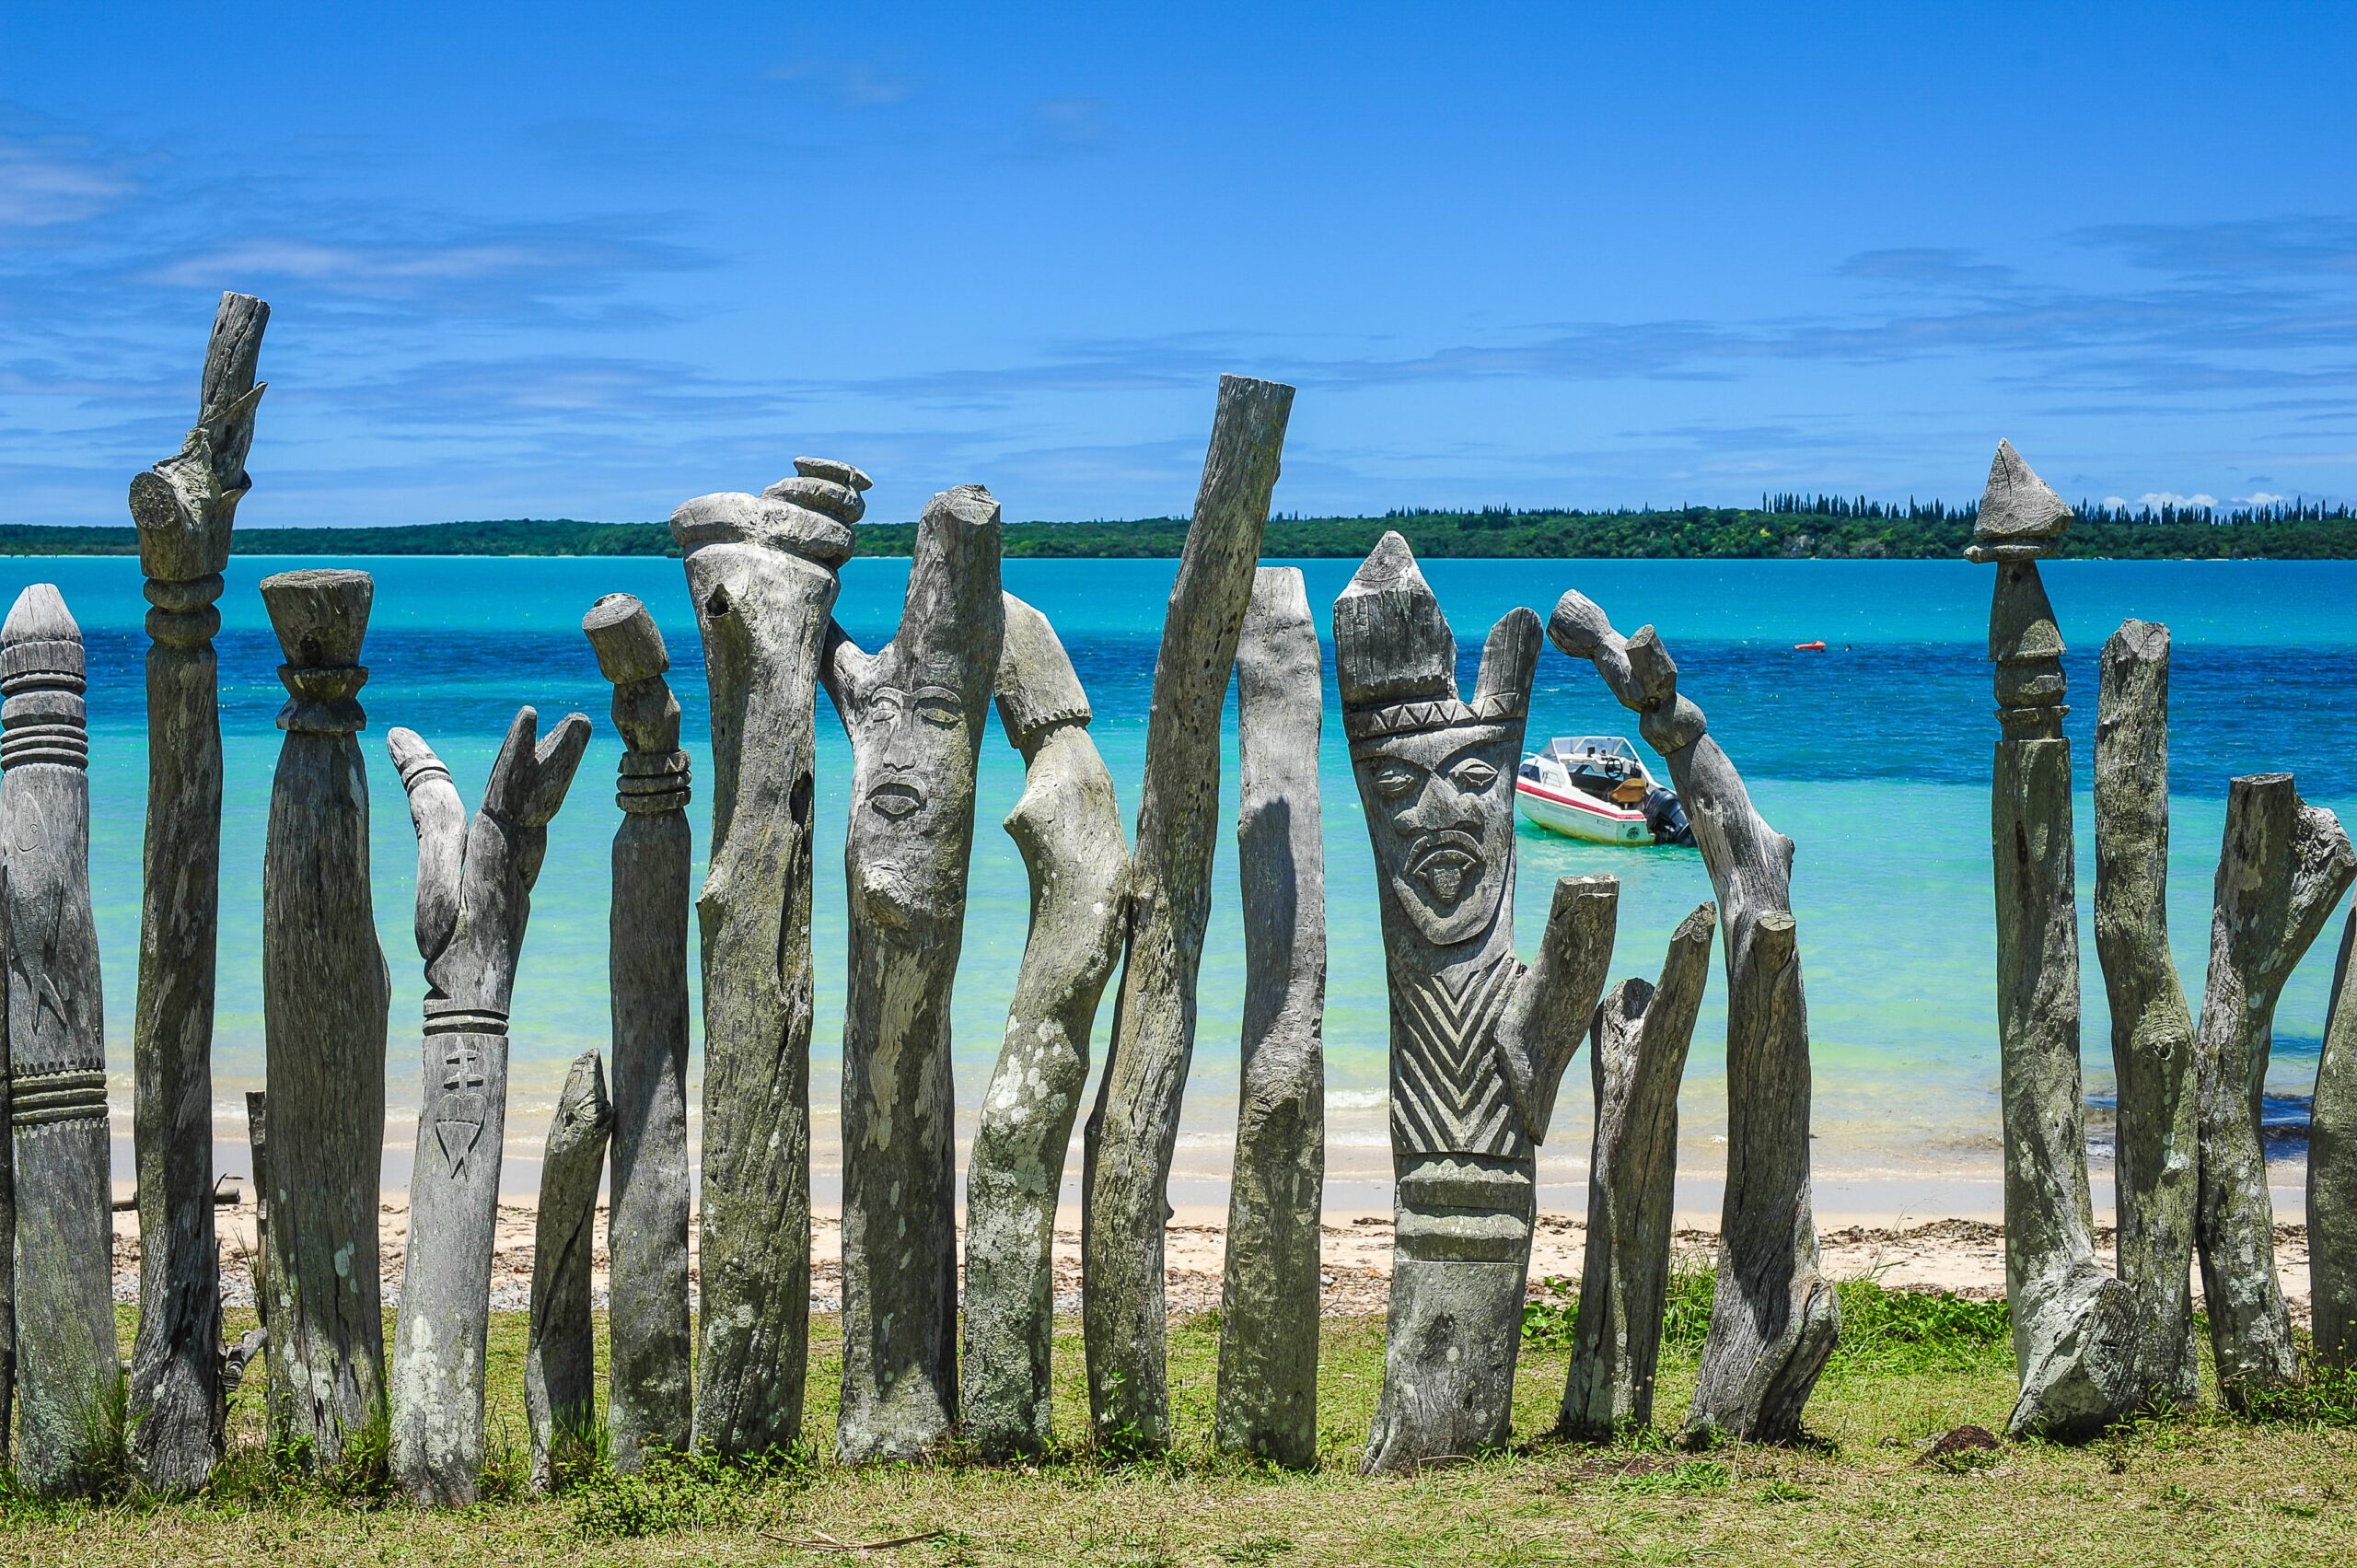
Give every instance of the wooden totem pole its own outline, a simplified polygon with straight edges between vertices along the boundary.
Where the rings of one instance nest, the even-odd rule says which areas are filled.
[[[707,877],[699,901],[705,1032],[700,1236],[701,1341],[696,1362],[695,1442],[723,1455],[756,1455],[799,1440],[807,1365],[810,1241],[808,1058],[812,1009],[809,917],[816,688],[842,562],[848,558],[868,477],[846,464],[807,458],[761,496],[726,492],[688,501],[672,517],[704,645],[711,701],[714,830]]]
[[[582,622],[604,676],[614,685],[612,717],[625,743],[615,797],[624,815],[613,841],[610,947],[613,1115],[610,1221],[610,1421],[613,1464],[625,1473],[638,1469],[648,1449],[686,1450],[691,1437],[692,1399],[689,1254],[690,1190],[685,1085],[690,1029],[686,968],[692,843],[685,808],[690,797],[689,761],[679,746],[681,709],[665,679],[668,656],[654,619],[635,597],[618,593],[600,599]]]
[[[1619,886],[1609,876],[1559,880],[1537,962],[1526,970],[1513,950],[1514,785],[1541,633],[1535,615],[1514,610],[1491,631],[1471,699],[1458,697],[1456,641],[1404,539],[1387,532],[1334,605],[1334,634],[1345,731],[1377,865],[1390,998],[1390,1126],[1396,1174],[1396,1237],[1383,1390],[1364,1469],[1380,1473],[1497,1446],[1510,1436],[1513,1386],[1535,1215],[1536,1147],[1548,1130],[1562,1075],[1593,1016],[1610,958]]]
[[[537,713],[527,706],[513,720],[471,824],[447,769],[419,735],[401,727],[389,732],[389,749],[408,795],[419,843],[415,934],[425,966],[424,1088],[412,1180],[410,1230],[391,1376],[391,1469],[398,1483],[417,1502],[460,1504],[474,1501],[483,1458],[483,1385],[490,1281],[506,1102],[510,998],[534,884],[545,852],[547,825],[562,804],[591,731],[586,714],[569,714],[536,746]]]
[[[960,1431],[980,1452],[993,1457],[1042,1452],[1051,1441],[1051,1361],[1054,1306],[1052,1249],[1063,1161],[1087,1072],[1092,1027],[1125,929],[1130,863],[1112,781],[1087,731],[1091,708],[1053,628],[1037,610],[1008,594],[995,694],[1003,728],[1026,761],[1026,790],[1004,825],[1025,860],[1030,889],[1030,925],[999,1057],[980,1110],[968,1179]]]
[[[6,855],[0,913],[6,922],[8,1114],[12,1149],[13,1256],[18,1482],[37,1497],[70,1494],[90,1485],[122,1388],[112,1299],[110,1138],[99,968],[88,877],[88,796],[85,656],[80,631],[54,586],[35,583],[20,594],[0,628],[0,854]]]
[[[1640,714],[1641,734],[1667,764],[1718,900],[1728,986],[1729,1153],[1713,1308],[1687,1435],[1691,1443],[1726,1435],[1746,1441],[1783,1441],[1796,1435],[1805,1404],[1839,1336],[1839,1315],[1833,1287],[1821,1272],[1810,1194],[1810,1076],[1807,1016],[1789,890],[1794,844],[1759,817],[1732,761],[1709,732],[1702,710],[1678,691],[1678,668],[1650,625],[1623,639],[1599,607],[1574,591],[1565,593],[1550,616],[1547,634],[1568,656],[1591,661],[1620,703]]]
[[[134,1128],[141,1219],[141,1310],[131,1365],[128,1414],[133,1465],[149,1488],[174,1493],[200,1487],[221,1454],[224,1418],[217,1253],[213,1210],[211,1067],[222,784],[217,667],[213,645],[234,511],[251,482],[244,469],[262,387],[253,379],[269,307],[252,296],[229,293],[220,302],[202,377],[199,416],[180,452],[134,478],[129,490],[149,600],[147,670],[149,781],[139,964],[134,1032]]]
[[[1154,680],[1122,968],[1109,1055],[1085,1141],[1083,1249],[1085,1334],[1092,1413],[1098,1442],[1126,1450],[1157,1452],[1169,1441],[1165,1256],[1168,1179],[1196,1028],[1196,992],[1217,835],[1222,707],[1250,594],[1295,389],[1281,384],[1224,375],[1199,493],[1167,610]]]
[[[290,694],[276,721],[285,734],[273,782],[264,858],[262,959],[271,1141],[267,1164],[255,1145],[256,1183],[268,1214],[259,1297],[268,1327],[268,1414],[273,1442],[327,1469],[384,1418],[386,1393],[379,1255],[379,1202],[384,1136],[389,978],[372,913],[369,794],[357,733],[366,723],[358,694],[369,673],[359,661],[374,593],[366,572],[308,569],[265,577],[260,592],[287,661],[278,671]]]
[[[1326,941],[1318,756],[1323,702],[1319,644],[1298,568],[1260,568],[1237,648],[1239,765],[1238,861],[1247,964],[1237,1143],[1224,1270],[1214,1442],[1219,1448],[1298,1468],[1315,1465],[1324,1146],[1323,1044]]]
[[[961,486],[935,496],[919,521],[900,625],[891,644],[869,656],[832,629],[821,674],[853,749],[853,807],[845,842],[850,964],[842,1040],[843,1371],[836,1450],[842,1462],[915,1458],[948,1437],[957,1421],[957,1255],[950,1005],[965,909],[979,745],[1001,656],[1000,506],[981,486]]]
[[[613,1118],[600,1057],[594,1050],[579,1056],[571,1066],[546,1142],[537,1217],[524,1384],[531,1444],[531,1481],[536,1491],[551,1491],[563,1474],[582,1474],[594,1461],[595,1342],[591,1313],[591,1273],[596,1204]]]

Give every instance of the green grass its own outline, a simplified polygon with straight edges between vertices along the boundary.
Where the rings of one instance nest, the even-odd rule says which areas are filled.
[[[231,1458],[209,1493],[190,1502],[48,1505],[0,1498],[0,1562],[121,1565],[294,1563],[785,1563],[858,1560],[902,1564],[1512,1564],[1615,1562],[1989,1563],[2346,1563],[2357,1556],[2357,1407],[2342,1385],[2320,1384],[2252,1424],[2207,1413],[2142,1422],[2083,1448],[2026,1442],[1922,1462],[1935,1438],[1966,1423],[2000,1430],[2014,1392],[2002,1306],[1852,1284],[1840,1287],[1849,1341],[1829,1367],[1808,1412],[1810,1446],[1678,1453],[1655,1431],[1600,1448],[1547,1441],[1570,1352],[1542,1322],[1523,1351],[1514,1449],[1461,1466],[1371,1481],[1354,1473],[1381,1376],[1381,1319],[1334,1320],[1325,1327],[1319,1471],[1278,1473],[1208,1452],[1218,1330],[1208,1318],[1174,1323],[1169,1346],[1178,1448],[1162,1458],[1118,1464],[1087,1450],[1076,1326],[1058,1339],[1058,1433],[1067,1446],[1039,1465],[995,1469],[960,1460],[846,1471],[829,1461],[839,1344],[831,1319],[815,1324],[808,1434],[816,1451],[749,1469],[680,1458],[629,1479],[600,1473],[552,1499],[523,1493],[522,1315],[493,1318],[489,1420],[498,1498],[457,1513],[420,1514],[364,1486],[338,1493],[274,1465],[261,1440],[258,1376],[235,1402]],[[1661,1383],[1661,1420],[1673,1424],[1690,1396],[1709,1277],[1678,1278]],[[841,1547],[909,1539],[909,1543],[846,1556]]]

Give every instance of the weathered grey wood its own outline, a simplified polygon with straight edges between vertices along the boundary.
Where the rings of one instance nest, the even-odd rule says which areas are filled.
[[[0,902],[6,939],[6,1037],[13,1161],[17,1483],[36,1497],[87,1490],[119,1423],[110,1418],[122,1379],[112,1302],[110,1139],[99,966],[88,874],[88,747],[82,635],[55,586],[37,583],[22,590],[0,628]]]
[[[2192,1020],[2167,941],[2165,900],[2169,831],[2167,709],[2169,640],[2167,627],[2131,619],[2103,646],[2094,754],[2096,832],[2095,933],[2107,994],[2117,1093],[2118,1272],[2136,1306],[2131,1371],[2122,1397],[2129,1409],[2188,1403],[2197,1395],[2189,1287],[2198,1178]]]
[[[691,1442],[693,1397],[689,1258],[690,1186],[685,1083],[690,1038],[687,952],[693,842],[685,810],[691,788],[688,756],[679,749],[680,707],[665,679],[668,656],[653,618],[635,597],[618,593],[599,599],[582,622],[604,675],[615,687],[611,716],[627,747],[619,766],[617,802],[624,815],[613,840],[610,937],[614,1114],[609,1223],[610,1455],[616,1470],[633,1473],[650,1450],[685,1451]]]
[[[2357,876],[2357,854],[2332,812],[2303,803],[2288,772],[2239,776],[2231,781],[2223,845],[2216,876],[2209,969],[2196,1039],[2200,1132],[2199,1256],[2220,1391],[2237,1409],[2252,1395],[2299,1376],[2297,1352],[2276,1272],[2272,1213],[2260,1132],[2259,1107],[2281,989]]]
[[[1237,1140],[1223,1278],[1222,1319],[1213,1436],[1216,1447],[1293,1467],[1315,1466],[1324,1149],[1322,1020],[1327,970],[1318,756],[1323,696],[1319,641],[1298,568],[1260,568],[1237,650],[1239,755],[1238,869],[1245,931],[1246,970]]]
[[[853,775],[845,846],[849,971],[842,1043],[843,1363],[836,1450],[842,1463],[917,1458],[950,1436],[958,1417],[955,1126],[950,1007],[965,908],[980,741],[1001,656],[1000,506],[981,486],[960,486],[933,497],[918,523],[901,621],[891,643],[869,656],[833,628],[821,677],[853,746]]]
[[[808,1061],[812,1007],[809,936],[815,694],[839,566],[849,555],[867,476],[845,464],[806,459],[765,494],[721,494],[688,501],[671,518],[699,619],[711,696],[714,821],[708,874],[699,900],[704,1027],[700,1233],[701,1342],[696,1361],[695,1443],[723,1455],[755,1455],[799,1441],[807,1363],[810,1240]]]
[[[359,661],[373,599],[373,579],[361,571],[314,569],[268,576],[260,590],[286,659],[278,673],[290,694],[276,721],[285,734],[273,785],[263,865],[262,958],[267,1083],[275,1112],[267,1177],[257,1150],[256,1179],[272,1220],[263,1241],[266,1287],[257,1289],[272,1330],[267,1409],[273,1441],[326,1469],[341,1464],[348,1444],[377,1429],[387,1411],[379,1255],[389,981],[372,912],[369,792],[357,733],[366,723],[358,694],[369,673]]]
[[[1585,1247],[1573,1352],[1557,1429],[1566,1436],[1605,1442],[1625,1427],[1650,1426],[1669,1272],[1678,1126],[1678,1091],[1707,980],[1717,911],[1706,903],[1689,915],[1674,932],[1657,986],[1629,978],[1604,998],[1591,1030],[1591,1074],[1596,1108]]]
[[[1157,1452],[1169,1441],[1165,1256],[1168,1176],[1196,1024],[1196,990],[1217,833],[1222,708],[1268,516],[1295,389],[1281,384],[1224,375],[1197,501],[1168,606],[1155,668],[1121,974],[1108,1058],[1085,1136],[1083,1249],[1085,1339],[1093,1423],[1097,1442],[1129,1451]]]
[[[2315,1354],[2320,1365],[2342,1370],[2357,1370],[2357,989],[2350,986],[2351,952],[2357,952],[2357,910],[2352,910],[2338,955],[2312,1106],[2306,1202]]]
[[[568,1074],[546,1142],[536,1220],[525,1377],[527,1411],[531,1440],[531,1481],[536,1490],[550,1491],[561,1473],[578,1474],[594,1462],[595,1342],[591,1318],[591,1268],[597,1201],[613,1116],[600,1056],[593,1050],[576,1058]]]
[[[471,824],[447,769],[421,737],[403,727],[389,732],[389,749],[409,798],[419,846],[415,926],[425,971],[424,1086],[410,1198],[410,1227],[390,1378],[390,1469],[397,1483],[417,1503],[461,1504],[475,1501],[482,1464],[484,1373],[490,1280],[506,1103],[509,1014],[513,984],[550,822],[563,802],[591,732],[586,715],[570,714],[537,744],[537,712],[525,706],[513,720]]]
[[[1383,1386],[1364,1469],[1376,1473],[1498,1446],[1510,1436],[1515,1370],[1535,1217],[1536,1148],[1548,1131],[1562,1074],[1587,1029],[1609,964],[1619,885],[1610,876],[1559,879],[1538,959],[1526,972],[1513,944],[1514,787],[1541,633],[1535,615],[1516,609],[1491,631],[1471,700],[1458,699],[1456,642],[1403,538],[1387,532],[1334,604],[1334,633],[1344,727],[1376,863],[1390,1001],[1390,1132],[1395,1165],[1396,1237]]]
[[[234,509],[251,483],[244,469],[261,389],[254,374],[269,307],[251,296],[229,292],[220,299],[201,384],[199,416],[180,452],[134,479],[129,495],[147,584],[149,772],[139,963],[134,1032],[134,1132],[141,1203],[141,1308],[129,1383],[130,1458],[145,1486],[171,1493],[202,1486],[222,1451],[224,1414],[217,1246],[212,1211],[213,1103],[211,1072],[222,779],[215,634]]]
[[[1688,814],[1720,909],[1728,990],[1729,1157],[1713,1309],[1687,1437],[1697,1442],[1723,1435],[1747,1441],[1783,1441],[1796,1435],[1805,1401],[1840,1334],[1834,1291],[1819,1267],[1809,1181],[1810,1075],[1806,1008],[1789,897],[1794,844],[1759,817],[1732,761],[1710,734],[1701,710],[1678,691],[1676,666],[1650,625],[1623,640],[1599,608],[1573,591],[1560,599],[1549,622],[1549,636],[1566,655],[1593,661],[1618,700],[1640,714],[1640,733],[1665,760]]]
[[[1003,727],[1027,764],[1024,793],[1004,824],[1024,858],[1030,887],[1030,926],[998,1061],[981,1107],[968,1178],[960,1430],[987,1457],[1039,1453],[1051,1441],[1051,1361],[1054,1306],[1052,1246],[1063,1162],[1087,1072],[1091,1029],[1123,935],[1130,865],[1112,781],[1086,730],[1092,713],[1053,627],[1035,608],[1004,595],[1004,631],[995,693]]]
[[[255,1247],[248,1260],[258,1327],[247,1332],[224,1364],[224,1388],[231,1392],[254,1357],[267,1351],[269,1324],[269,1289],[266,1261],[269,1218],[267,1105],[266,1091],[247,1091],[245,1098],[253,1188],[255,1194]],[[232,1362],[237,1376],[231,1378]]]

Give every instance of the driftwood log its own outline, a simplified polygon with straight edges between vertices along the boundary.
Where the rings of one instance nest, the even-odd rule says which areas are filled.
[[[852,806],[845,843],[849,969],[842,1037],[842,1380],[835,1450],[841,1462],[917,1458],[950,1437],[957,1422],[958,1260],[951,999],[963,928],[980,743],[1001,655],[1000,506],[981,486],[959,486],[934,497],[918,522],[901,620],[892,642],[870,656],[832,628],[821,676],[853,749]]]
[[[408,796],[419,844],[415,934],[425,968],[424,1088],[412,1179],[410,1227],[390,1383],[390,1469],[397,1482],[416,1502],[462,1505],[475,1500],[483,1457],[483,1397],[489,1291],[506,1104],[509,1010],[515,975],[550,821],[561,806],[591,732],[586,715],[570,714],[536,745],[537,714],[526,706],[512,723],[471,824],[447,771],[422,737],[401,727],[389,732],[389,748]]]
[[[2357,876],[2357,854],[2332,812],[2302,802],[2290,773],[2237,776],[2230,784],[2223,847],[2216,877],[2208,975],[2196,1040],[2200,1132],[2199,1251],[2205,1304],[2221,1393],[2238,1409],[2252,1394],[2295,1380],[2301,1368],[2276,1271],[2272,1213],[2260,1127],[2260,1101],[2271,1044],[2273,1016],[2282,986]]]
[[[2338,954],[2312,1106],[2306,1202],[2315,1353],[2320,1365],[2343,1371],[2357,1371],[2357,992],[2350,984],[2352,954],[2357,954],[2357,910],[2352,910]]]
[[[1527,971],[1514,953],[1515,812],[1513,796],[1541,631],[1528,610],[1513,610],[1490,633],[1473,696],[1459,700],[1455,640],[1403,538],[1387,532],[1334,605],[1334,637],[1345,732],[1376,863],[1390,1001],[1389,1083],[1397,1235],[1381,1396],[1364,1467],[1369,1472],[1399,1470],[1500,1446],[1510,1436],[1515,1371],[1535,1216],[1536,1148],[1549,1127],[1562,1075],[1593,1016],[1610,958],[1619,884],[1609,876],[1559,880],[1538,959]]]
[[[1087,731],[1090,705],[1058,637],[1043,615],[1014,596],[1004,596],[1004,641],[994,692],[1003,727],[1026,761],[1025,791],[1004,824],[1025,861],[1030,889],[1030,925],[999,1057],[980,1110],[968,1177],[961,1429],[964,1438],[990,1457],[1041,1453],[1051,1440],[1051,1361],[1054,1304],[1052,1247],[1064,1158],[1087,1071],[1092,1027],[1122,939],[1130,865],[1112,781]]]
[[[685,1085],[690,1040],[687,951],[693,841],[685,810],[691,788],[688,756],[679,749],[680,706],[665,679],[668,655],[652,616],[634,597],[620,593],[600,598],[582,622],[604,677],[614,685],[612,718],[626,745],[619,768],[616,799],[624,815],[612,842],[610,947],[613,1115],[610,1219],[610,1422],[611,1463],[623,1474],[638,1470],[649,1450],[686,1451],[691,1435],[692,1397],[689,1236],[691,1207]]]
[[[2137,1311],[2130,1373],[2119,1396],[2123,1410],[2187,1404],[2198,1394],[2189,1288],[2199,1171],[2192,1020],[2168,946],[2165,900],[2169,835],[2167,709],[2170,642],[2166,626],[2131,619],[2103,645],[2094,755],[2096,846],[2095,933],[2107,993],[2117,1096],[2116,1161],[2118,1271]]]
[[[1573,1352],[1558,1424],[1560,1434],[1589,1441],[1608,1441],[1623,1428],[1650,1426],[1669,1274],[1678,1127],[1678,1092],[1707,980],[1717,911],[1706,903],[1689,915],[1673,935],[1657,986],[1631,977],[1607,994],[1591,1030],[1591,1070],[1595,1108],[1586,1236]]]
[[[1294,388],[1224,375],[1198,496],[1167,610],[1154,679],[1125,944],[1109,1054],[1085,1137],[1083,1249],[1085,1342],[1093,1422],[1098,1442],[1127,1451],[1157,1452],[1169,1441],[1165,1256],[1168,1179],[1196,1025],[1196,990],[1217,837],[1222,709],[1278,473]]]
[[[1759,817],[1734,764],[1708,730],[1702,711],[1677,691],[1677,667],[1650,625],[1623,640],[1599,608],[1574,591],[1561,598],[1549,622],[1549,636],[1566,655],[1593,661],[1618,700],[1640,714],[1641,735],[1665,759],[1693,828],[1719,905],[1728,995],[1729,1156],[1713,1307],[1687,1437],[1695,1443],[1722,1435],[1750,1441],[1783,1441],[1797,1435],[1805,1401],[1839,1335],[1839,1307],[1819,1265],[1809,1181],[1810,1078],[1807,1016],[1789,892],[1794,844]]]
[[[120,1424],[121,1377],[112,1298],[110,1134],[99,966],[88,872],[89,808],[85,654],[80,632],[55,586],[36,583],[22,591],[0,628],[0,845],[6,856],[0,912],[6,923],[8,1107],[13,1162],[17,1482],[35,1497],[86,1491]]]
[[[591,1277],[595,1211],[613,1117],[599,1054],[592,1050],[576,1058],[568,1074],[547,1138],[537,1212],[524,1382],[531,1445],[530,1478],[535,1490],[549,1492],[562,1476],[581,1474],[595,1461],[595,1342],[591,1315]]]
[[[248,1091],[245,1096],[247,1124],[255,1202],[255,1249],[247,1258],[252,1284],[257,1322],[225,1356],[222,1376],[226,1397],[235,1392],[256,1356],[262,1355],[268,1347],[269,1296],[266,1258],[268,1240],[268,1177],[267,1097],[265,1091]]]
[[[807,1366],[810,1264],[808,1055],[813,1012],[809,927],[816,689],[840,564],[849,556],[868,477],[846,464],[807,459],[761,496],[728,492],[686,502],[671,518],[699,621],[710,691],[714,820],[708,873],[699,900],[704,1033],[700,1234],[701,1328],[693,1426],[696,1444],[723,1455],[756,1455],[799,1441]]]
[[[1223,1277],[1222,1318],[1213,1437],[1217,1448],[1296,1468],[1316,1464],[1324,1123],[1322,1025],[1326,974],[1326,936],[1318,762],[1323,695],[1318,639],[1298,568],[1260,568],[1237,650],[1239,752],[1238,865],[1247,965],[1238,1092],[1238,1121]]]
[[[2133,1392],[2134,1300],[2128,1286],[2096,1264],[2086,1167],[2082,1094],[2080,982],[2070,743],[2062,733],[2065,690],[2061,640],[2036,562],[2058,547],[2072,514],[2006,443],[2000,443],[1980,507],[1970,558],[1996,566],[1989,639],[2000,732],[1994,754],[1991,818],[2008,1296],[2020,1389],[2008,1430],[2069,1439],[2089,1437],[2115,1419]]]
[[[267,1411],[273,1443],[325,1469],[341,1464],[348,1443],[377,1429],[387,1411],[380,1272],[379,1203],[385,1123],[389,977],[372,913],[369,792],[357,733],[366,722],[358,696],[368,672],[359,660],[374,595],[366,572],[311,569],[265,577],[260,590],[286,659],[279,673],[290,695],[276,721],[285,733],[273,784],[263,872],[262,959],[267,1083],[276,1112],[266,1175],[257,1148],[255,1181],[271,1220],[262,1242],[265,1284],[256,1289],[271,1327]]]
[[[253,378],[269,307],[252,296],[226,293],[219,303],[202,377],[198,420],[180,452],[134,479],[130,493],[149,604],[147,672],[149,773],[139,962],[133,1043],[134,1072],[134,1132],[141,1203],[141,1307],[129,1381],[130,1454],[134,1469],[150,1489],[180,1493],[202,1485],[223,1450],[220,1297],[212,1196],[213,1106],[211,1069],[222,784],[217,666],[213,643],[234,511],[251,483],[244,470],[261,388]]]

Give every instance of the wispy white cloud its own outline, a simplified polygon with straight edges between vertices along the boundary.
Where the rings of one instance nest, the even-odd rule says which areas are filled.
[[[41,228],[79,222],[112,209],[131,193],[134,184],[123,169],[99,156],[81,139],[65,136],[0,136],[0,227]]]
[[[821,92],[842,107],[855,109],[879,108],[905,103],[915,94],[915,85],[907,79],[887,75],[866,65],[854,62],[797,61],[772,67],[765,74],[772,80],[799,85]]]

